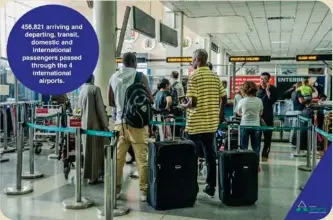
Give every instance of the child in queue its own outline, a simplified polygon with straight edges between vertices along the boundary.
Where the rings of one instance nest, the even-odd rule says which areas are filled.
[[[263,112],[263,104],[261,99],[256,97],[258,91],[258,87],[254,82],[250,81],[246,81],[241,87],[241,91],[243,98],[238,102],[237,107],[237,114],[241,116],[241,121],[240,126],[260,126],[260,117]],[[243,128],[245,129],[241,129],[241,136],[240,140],[242,149],[248,149],[249,137],[251,140],[251,144],[252,148],[258,156],[258,163],[259,165],[260,151],[260,132],[254,129]],[[260,172],[260,167],[259,170]]]

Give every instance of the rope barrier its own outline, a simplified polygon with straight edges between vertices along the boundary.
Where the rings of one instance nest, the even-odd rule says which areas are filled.
[[[332,141],[332,134],[330,134],[318,128],[315,128],[315,131],[321,135],[326,138],[330,141]]]
[[[43,116],[45,115],[40,115],[36,117],[38,120],[43,120],[55,117],[57,117],[58,113],[55,113],[51,115],[47,115]],[[60,114],[59,112],[59,116],[62,116],[61,112]]]
[[[309,121],[312,120],[303,116],[299,116],[299,119],[305,121]]]
[[[76,131],[76,129],[75,128],[63,127],[51,126],[39,125],[31,123],[27,123],[25,124],[29,127],[31,127],[35,129],[47,131],[61,132],[66,133],[75,133]]]
[[[81,134],[84,134],[93,136],[108,137],[115,137],[115,133],[113,131],[109,132],[107,131],[103,131],[87,130],[81,130]]]

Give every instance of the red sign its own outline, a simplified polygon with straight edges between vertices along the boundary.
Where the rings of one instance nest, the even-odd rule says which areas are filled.
[[[73,127],[80,128],[81,126],[81,119],[70,119],[70,123],[69,121],[70,125],[68,126]]]
[[[48,112],[48,108],[37,108],[36,111],[37,114],[47,114]]]
[[[248,81],[252,81],[258,85],[260,84],[260,76],[236,76],[235,81],[236,90],[234,91],[238,92],[240,88],[240,87],[244,82]],[[233,85],[232,83],[233,77],[230,77],[230,98],[232,98],[234,97],[233,90]],[[270,84],[273,85],[275,85],[275,77],[273,76],[271,76],[270,80]]]

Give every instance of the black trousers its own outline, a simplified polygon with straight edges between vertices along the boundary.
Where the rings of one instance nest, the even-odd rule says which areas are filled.
[[[270,149],[271,149],[272,135],[273,132],[271,131],[263,131],[262,133],[261,131],[260,140],[261,140],[263,134],[264,140],[264,144],[262,152],[262,157],[266,157],[267,158],[269,157]],[[267,126],[273,126],[274,119],[272,118],[264,118],[264,120]]]
[[[187,138],[195,143],[201,143],[203,150],[207,166],[207,178],[206,183],[208,184],[208,188],[205,189],[213,192],[214,193],[215,192],[216,182],[217,169],[216,166],[216,152],[214,148],[214,141],[215,133],[204,133],[200,134],[189,134]],[[199,148],[197,152],[199,158]]]

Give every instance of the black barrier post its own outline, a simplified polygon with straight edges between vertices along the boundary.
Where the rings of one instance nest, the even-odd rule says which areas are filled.
[[[58,159],[59,155],[59,151],[58,153],[59,149],[58,150],[59,146],[59,131],[56,131],[55,140],[55,144],[54,149],[55,147],[55,152],[56,153],[49,155],[49,159]],[[59,128],[61,124],[60,121],[60,113],[57,113],[56,120],[56,126]]]
[[[307,136],[307,151],[306,158],[307,156],[307,161],[306,165],[301,165],[297,168],[300,170],[304,171],[311,172],[312,168],[311,165],[311,161],[310,156],[311,158],[311,151],[312,139],[311,135],[312,137],[312,130],[310,129],[306,132],[308,133]],[[313,120],[309,119],[307,121],[307,127],[310,127],[312,125],[312,121]]]
[[[17,159],[16,178],[16,185],[15,187],[11,187],[4,189],[4,194],[7,195],[22,195],[27,194],[33,192],[33,190],[32,186],[28,185],[26,185],[22,186],[22,161],[23,145],[22,140],[23,140],[22,136],[23,128],[23,123],[18,123],[17,135]]]
[[[85,209],[90,207],[94,205],[92,201],[81,196],[81,192],[82,188],[81,183],[81,155],[82,157],[81,148],[81,129],[77,127],[75,137],[75,150],[76,156],[75,154],[76,160],[76,175],[75,194],[75,198],[73,198],[67,199],[63,201],[64,208],[77,210],[78,209]]]
[[[38,172],[35,172],[34,169],[34,129],[31,127],[29,127],[29,141],[28,139],[29,145],[29,162],[30,172],[23,173],[22,176],[23,179],[35,179],[43,177],[43,174]]]

